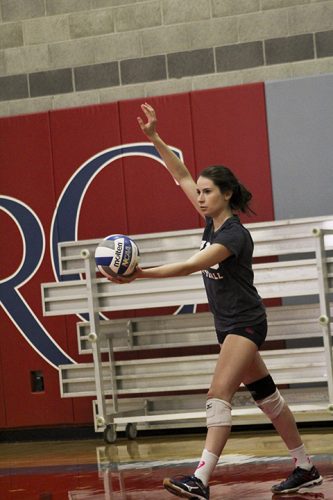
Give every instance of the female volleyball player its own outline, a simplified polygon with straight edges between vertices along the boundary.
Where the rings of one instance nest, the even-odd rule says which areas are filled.
[[[127,282],[137,278],[157,278],[181,276],[201,271],[206,289],[209,305],[214,316],[217,338],[221,346],[219,356],[207,398],[206,409],[208,431],[201,459],[193,475],[164,479],[164,487],[176,496],[193,499],[209,499],[209,480],[228,438],[232,426],[231,401],[242,381],[251,393],[257,406],[268,416],[287,446],[295,463],[295,469],[286,480],[271,488],[275,494],[295,492],[302,488],[322,483],[322,479],[306,453],[293,416],[270,375],[259,352],[267,334],[267,323],[265,309],[253,283],[252,259],[253,242],[249,232],[241,223],[235,212],[247,212],[252,195],[237,179],[227,167],[213,166],[203,169],[196,184],[187,168],[162,140],[156,130],[156,117],[154,109],[147,103],[141,106],[147,121],[137,118],[142,131],[152,142],[161,156],[170,172],[199,213],[204,216],[206,222],[200,251],[186,261],[147,269],[138,268],[130,279],[117,278],[117,282]]]

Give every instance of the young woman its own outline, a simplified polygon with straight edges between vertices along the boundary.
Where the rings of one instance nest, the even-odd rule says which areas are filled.
[[[147,103],[141,107],[147,119],[146,124],[139,116],[138,121],[143,132],[153,143],[169,170],[197,211],[204,217],[206,222],[201,249],[186,261],[145,269],[138,268],[130,278],[118,278],[112,280],[122,284],[138,278],[158,278],[182,276],[201,271],[206,289],[209,305],[214,316],[217,338],[221,348],[206,402],[207,425],[208,429],[204,448],[200,462],[192,475],[165,479],[163,484],[168,491],[179,497],[194,499],[209,499],[209,480],[228,438],[231,428],[231,400],[242,382],[249,390],[257,405],[270,419],[287,446],[295,462],[295,469],[286,480],[271,488],[275,494],[295,492],[302,488],[322,483],[322,478],[307,455],[291,411],[280,394],[261,357],[259,350],[265,339],[267,331],[267,323],[265,309],[253,283],[252,259],[253,243],[250,234],[241,223],[235,212],[247,212],[252,195],[236,178],[228,168],[221,166],[213,166],[204,169],[195,183],[187,168],[162,140],[156,130],[156,117],[154,109]]]

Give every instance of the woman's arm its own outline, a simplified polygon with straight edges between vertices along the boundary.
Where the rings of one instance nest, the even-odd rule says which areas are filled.
[[[182,262],[172,263],[152,268],[142,269],[139,266],[132,275],[128,277],[124,277],[120,276],[116,278],[110,278],[110,280],[119,283],[128,283],[139,278],[166,278],[171,277],[184,276],[209,268],[226,259],[233,254],[226,247],[220,244],[212,244],[212,245],[198,252],[187,260]]]
[[[170,173],[179,184],[182,189],[197,211],[202,215],[203,215],[197,203],[197,189],[196,184],[186,166],[161,138],[156,131],[156,126],[157,122],[155,110],[148,104],[146,103],[140,106],[147,118],[147,123],[144,123],[142,119],[138,116],[138,122],[142,131],[152,142],[159,153]]]

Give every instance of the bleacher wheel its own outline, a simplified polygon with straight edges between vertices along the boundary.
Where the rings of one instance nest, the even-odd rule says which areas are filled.
[[[111,444],[115,442],[117,438],[117,434],[115,425],[107,425],[104,430],[104,439],[107,443]]]
[[[132,440],[136,439],[137,435],[137,427],[136,425],[132,423],[128,423],[126,426],[125,431],[126,437],[131,440]]]

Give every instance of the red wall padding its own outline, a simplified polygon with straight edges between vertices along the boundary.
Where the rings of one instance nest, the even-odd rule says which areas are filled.
[[[222,164],[232,169],[239,179],[253,193],[253,200],[252,207],[257,214],[257,217],[242,215],[242,222],[248,222],[274,220],[267,129],[264,90],[264,83],[195,92],[191,93],[191,100],[194,148],[198,175],[205,166]]]
[[[129,234],[135,234],[152,232],[161,231],[168,231],[198,227],[199,216],[165,168],[158,163],[144,158],[129,157],[124,160],[124,171],[127,199]],[[193,142],[191,118],[190,94],[181,94],[149,99],[150,104],[155,108],[158,118],[158,130],[161,136],[170,145],[175,146],[183,151],[184,158],[191,173],[195,176],[195,163],[193,151]],[[149,140],[143,134],[137,123],[137,116],[145,117],[140,108],[141,100],[120,102],[121,132],[122,144]]]
[[[0,428],[6,426],[6,411],[5,404],[4,389],[3,384],[4,386],[3,374],[2,361],[1,363],[2,358],[1,349],[1,343],[0,345]]]
[[[44,258],[38,270],[20,289],[21,294],[49,333],[68,356],[77,361],[87,361],[87,356],[79,360],[75,327],[78,317],[42,317],[40,283],[55,281],[51,264],[50,241],[51,222],[62,192],[74,174],[86,163],[103,151],[123,145],[147,141],[137,123],[141,99],[117,103],[4,119],[0,120],[1,193],[16,198],[31,208],[39,218],[45,234],[46,245]],[[195,178],[204,166],[211,164],[224,164],[232,168],[254,195],[253,207],[257,214],[251,221],[269,220],[274,218],[268,149],[264,93],[263,83],[152,98],[148,100],[157,110],[159,132],[167,143],[182,150],[186,164]],[[83,239],[103,237],[116,232],[134,234],[193,228],[201,224],[200,218],[163,166],[151,158],[134,155],[119,158],[105,165],[92,180],[82,196],[78,224],[78,238]],[[0,308],[0,398],[2,390],[4,403],[0,407],[0,427],[11,427],[92,422],[92,411],[90,399],[60,399],[58,373],[24,338],[12,319]],[[14,273],[19,266],[23,255],[22,239],[14,220],[4,211],[0,210],[0,229],[6,244],[1,246],[0,280]],[[45,378],[45,392],[31,393],[30,374],[31,370],[42,370]],[[65,215],[59,221],[57,229],[61,235],[69,220]],[[125,316],[120,312],[113,317]]]
[[[0,139],[1,193],[22,201],[36,213],[44,229],[46,237],[46,251],[41,265],[35,274],[18,290],[32,310],[64,350],[68,350],[65,318],[43,318],[42,311],[40,283],[54,280],[49,258],[48,233],[56,200],[55,196],[49,122],[48,113],[0,120]],[[57,370],[52,367],[27,343],[3,308],[0,306],[0,344],[2,380],[6,413],[6,426],[11,427],[19,427],[62,422],[67,423],[73,420],[72,404],[70,400],[60,399],[59,383]],[[12,218],[0,209],[1,237],[0,279],[5,279],[18,269],[23,255],[22,237]],[[38,393],[31,393],[30,371],[43,371],[46,391]],[[27,234],[29,244],[34,245]],[[15,322],[15,309],[12,314]]]

